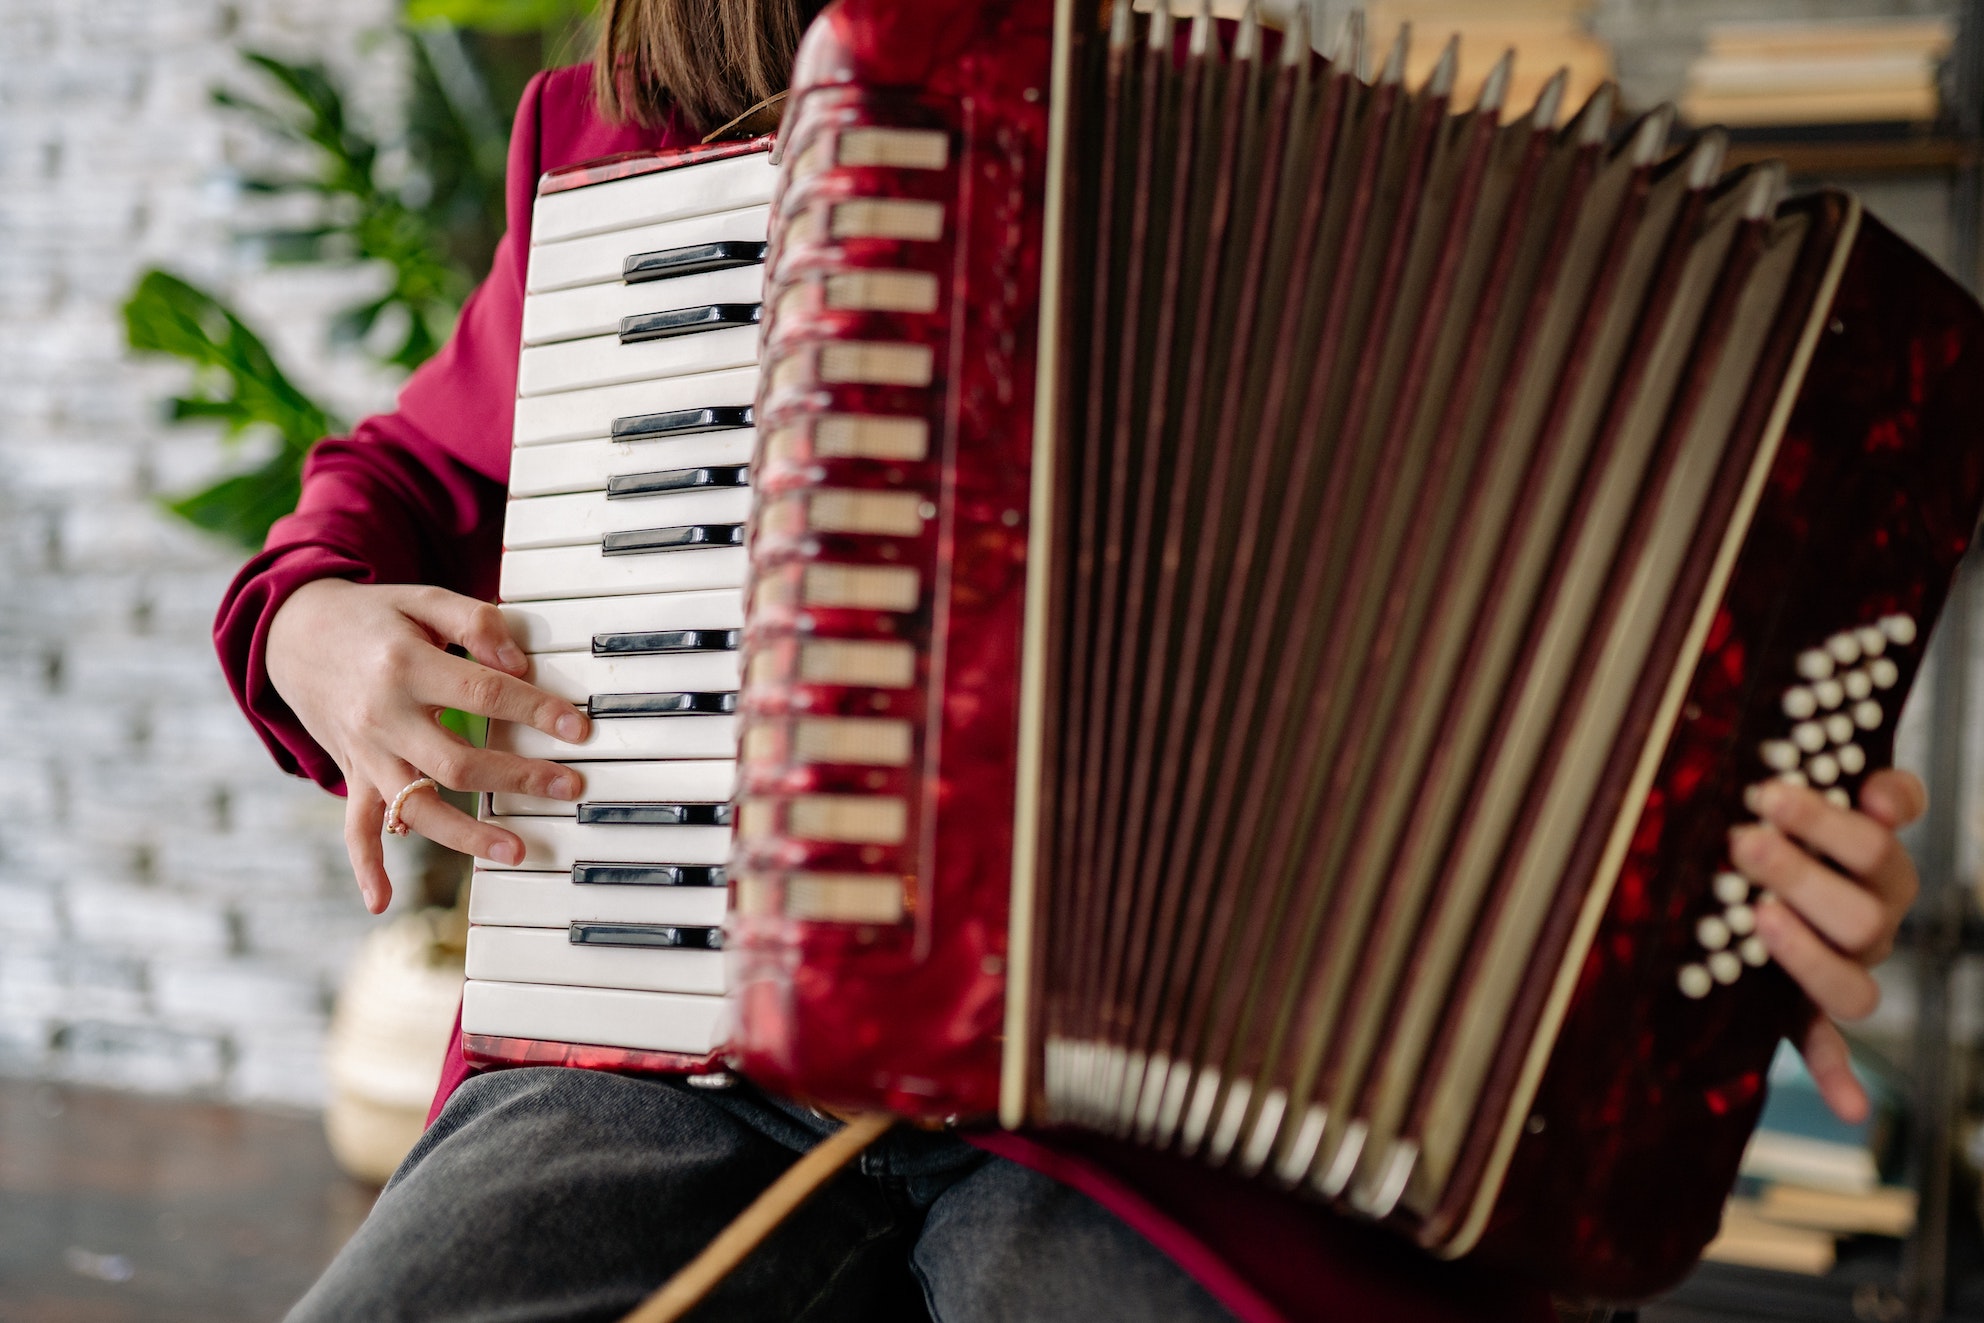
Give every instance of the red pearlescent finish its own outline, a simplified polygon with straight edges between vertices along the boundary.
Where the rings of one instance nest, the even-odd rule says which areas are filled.
[[[536,192],[541,196],[723,158],[771,150],[775,144],[774,134],[759,137],[703,144],[654,152],[632,152],[601,158],[546,172],[540,179]]]
[[[1907,688],[1984,496],[1984,322],[1974,301],[1870,217],[1865,217],[1852,255],[1704,653],[1530,1114],[1542,1126],[1520,1141],[1481,1255],[1517,1265],[1558,1288],[1613,1300],[1646,1296],[1679,1280],[1713,1236],[1742,1151],[1764,1100],[1764,1076],[1777,1039],[1810,1011],[1793,983],[1773,964],[1693,1002],[1676,991],[1676,971],[1698,957],[1693,919],[1714,909],[1710,879],[1726,858],[1726,829],[1742,820],[1741,787],[1766,775],[1752,750],[1785,727],[1777,697],[1796,681],[1795,656],[1835,632],[1898,611],[1915,616],[1922,636],[1916,647],[1891,651]],[[1891,763],[1893,721],[1860,739],[1872,768]]]
[[[909,918],[894,926],[799,922],[775,914],[733,914],[728,937],[734,1002],[732,1059],[758,1082],[831,1103],[891,1108],[924,1118],[988,1113],[995,1105],[1004,994],[1020,627],[1023,605],[1050,10],[1048,5],[923,6],[844,1],[823,13],[803,42],[784,129],[784,160],[769,263],[760,438],[826,412],[922,416],[932,429],[928,462],[762,457],[756,475],[762,505],[751,542],[756,585],[819,563],[914,566],[921,576],[922,604],[909,614],[786,606],[752,593],[744,660],[785,648],[797,632],[832,638],[906,638],[917,644],[919,670],[911,692],[852,690],[788,681],[745,685],[746,730],[778,725],[793,712],[904,712],[916,725],[915,765],[891,770],[797,765],[782,756],[746,756],[740,766],[740,797],[774,805],[809,790],[905,795],[911,827],[901,846],[837,846],[774,835],[738,841],[735,870],[773,882],[795,867],[867,872],[906,879]],[[783,496],[820,487],[919,491],[938,512],[918,539],[808,535],[769,515]],[[929,345],[936,376],[927,388],[825,385],[808,369],[789,380],[779,364],[825,340]],[[951,143],[944,171],[828,166],[801,179],[793,171],[822,137],[862,125],[941,128]],[[934,314],[832,312],[815,295],[788,302],[785,292],[839,269],[908,268],[938,272],[942,293]],[[825,210],[843,197],[940,200],[948,211],[941,242],[831,238]],[[820,222],[784,238],[786,226],[810,210]]]
[[[463,1034],[461,1044],[463,1056],[470,1063],[483,1066],[502,1065],[559,1066],[627,1073],[664,1074],[702,1074],[721,1069],[721,1063],[715,1056],[699,1057],[694,1055],[479,1034]]]

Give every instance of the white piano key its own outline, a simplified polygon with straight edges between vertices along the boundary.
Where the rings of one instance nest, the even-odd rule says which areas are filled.
[[[647,441],[584,440],[515,448],[512,454],[509,488],[512,499],[585,492],[604,492],[611,478],[632,474],[719,465],[748,465],[752,460],[756,437],[755,428],[734,429]]]
[[[512,437],[517,448],[556,442],[610,437],[615,419],[694,408],[750,406],[754,403],[759,372],[755,365],[721,370],[518,399]]]
[[[620,282],[627,256],[727,240],[764,240],[768,234],[769,206],[759,205],[724,212],[631,227],[589,237],[534,244],[528,255],[527,293],[534,294],[596,283]]]
[[[734,759],[737,751],[738,718],[731,715],[693,715],[681,716],[612,718],[594,720],[588,738],[575,746],[527,727],[505,722],[491,724],[487,747],[532,758],[566,761],[601,759]]]
[[[461,1015],[463,1033],[707,1056],[723,1042],[727,1020],[726,1004],[721,997],[491,981],[471,978],[465,985]]]
[[[603,921],[715,927],[722,925],[728,896],[724,888],[712,887],[574,885],[567,874],[477,870],[470,890],[470,923],[484,925],[564,929],[573,921]]]
[[[748,487],[726,486],[609,499],[603,491],[532,497],[507,503],[503,540],[506,551],[597,544],[606,533],[698,524],[741,524],[749,518],[754,496]]]
[[[737,588],[605,597],[583,597],[504,604],[501,609],[513,634],[527,653],[591,651],[596,636],[682,630],[736,630],[742,628],[742,594]]]
[[[525,348],[519,355],[518,390],[521,397],[751,366],[758,361],[759,326],[742,325],[626,344],[620,342],[617,335],[602,335]]]
[[[586,652],[549,652],[532,658],[532,670],[525,678],[546,691],[581,705],[591,696],[602,694],[670,692],[721,692],[738,690],[741,677],[739,654],[735,651],[598,657]]]
[[[509,552],[501,560],[500,595],[509,602],[592,596],[607,596],[742,587],[748,566],[744,547],[716,547],[607,556],[596,545]]]
[[[728,856],[731,833],[729,827],[585,824],[569,818],[534,817],[488,818],[492,824],[514,832],[525,842],[525,858],[517,865],[482,859],[476,861],[484,868],[567,873],[578,862],[710,865],[723,863]]]
[[[735,210],[769,202],[777,174],[768,152],[754,152],[543,195],[535,200],[531,242],[536,245],[681,218]]]
[[[587,337],[617,335],[625,317],[713,304],[754,304],[762,301],[764,288],[763,265],[754,264],[629,284],[618,281],[526,296],[522,319],[522,344],[532,346]]]
[[[571,802],[536,796],[496,793],[489,796],[490,811],[502,816],[542,816],[574,818],[578,803],[644,803],[721,804],[729,801],[735,790],[735,762],[724,759],[659,762],[576,762],[569,764],[585,779],[581,801]]]
[[[470,926],[466,958],[467,978],[517,983],[542,983],[664,992],[718,995],[725,991],[724,956],[721,951],[660,949],[572,944],[565,930],[521,927]]]

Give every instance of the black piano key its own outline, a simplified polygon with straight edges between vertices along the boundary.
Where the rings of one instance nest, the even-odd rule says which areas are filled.
[[[751,427],[755,423],[753,406],[721,406],[678,410],[617,418],[611,423],[611,434],[614,440],[650,440]]]
[[[607,499],[634,497],[712,488],[736,488],[749,486],[748,466],[733,465],[680,469],[611,476],[607,490]]]
[[[591,651],[594,656],[614,656],[726,651],[734,651],[740,646],[741,630],[679,630],[643,632],[602,633],[593,636]]]
[[[764,242],[730,240],[633,254],[625,258],[623,264],[623,282],[631,284],[666,278],[711,272],[764,262],[768,245]]]
[[[626,693],[593,695],[588,702],[589,715],[597,718],[620,717],[653,717],[687,715],[719,715],[735,713],[738,695],[734,692],[657,692],[653,693]]]
[[[569,926],[569,939],[572,944],[583,945],[666,949],[722,950],[721,929],[714,927],[574,921]]]
[[[705,331],[754,325],[760,321],[761,304],[714,304],[625,317],[620,322],[619,341],[628,344],[670,338]]]
[[[601,549],[604,555],[636,554],[722,547],[740,547],[744,545],[744,525],[695,525],[608,533],[602,538]]]
[[[588,802],[577,805],[577,821],[582,824],[628,825],[730,826],[733,819],[730,804],[682,804],[627,802]]]
[[[698,866],[658,864],[579,862],[572,867],[571,881],[579,885],[699,886],[720,887],[728,884],[725,866]]]

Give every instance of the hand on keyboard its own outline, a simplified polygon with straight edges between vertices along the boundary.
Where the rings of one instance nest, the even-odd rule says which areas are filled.
[[[520,679],[528,664],[495,606],[433,586],[361,584],[326,578],[302,586],[280,607],[269,633],[267,668],[274,687],[345,774],[348,799],[344,840],[362,894],[371,912],[382,912],[392,896],[380,842],[387,806],[403,787],[425,775],[456,790],[507,792],[576,801],[584,787],[577,772],[556,763],[472,747],[441,726],[436,717],[446,707],[527,725],[568,743],[586,739],[590,719],[576,707]],[[473,819],[432,794],[416,793],[403,804],[400,818],[413,830],[447,847],[498,862],[520,862],[524,845],[513,833]],[[464,659],[444,651],[452,643],[470,654]]]

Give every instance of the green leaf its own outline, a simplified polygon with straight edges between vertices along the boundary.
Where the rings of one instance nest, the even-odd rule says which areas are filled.
[[[175,417],[216,418],[226,421],[231,435],[261,424],[273,428],[288,447],[304,449],[337,427],[330,414],[290,382],[260,338],[214,296],[169,273],[154,269],[144,273],[124,308],[127,341],[134,350],[178,357],[198,368],[194,393],[174,403]]]
[[[457,27],[502,34],[523,34],[558,28],[585,18],[596,8],[596,0],[408,0],[404,13],[408,23],[442,22]]]
[[[447,707],[438,713],[437,720],[440,725],[473,746],[478,748],[485,747],[488,727],[488,718]]]
[[[218,421],[233,439],[252,432],[273,432],[278,442],[275,453],[253,469],[226,478],[202,491],[164,502],[166,508],[195,525],[252,549],[260,547],[272,522],[296,507],[303,459],[318,439],[341,428],[333,416],[289,381],[260,337],[214,296],[169,273],[155,269],[144,273],[124,308],[127,341],[133,350],[177,357],[195,368],[192,391],[169,402],[168,416],[177,422]]]
[[[200,492],[162,502],[167,509],[197,527],[223,537],[251,551],[261,548],[272,523],[294,510],[299,498],[302,455],[286,448],[258,468],[226,478]]]

